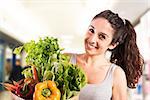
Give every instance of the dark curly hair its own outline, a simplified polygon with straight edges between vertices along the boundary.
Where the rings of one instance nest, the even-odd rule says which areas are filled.
[[[139,50],[136,43],[136,34],[134,29],[132,25],[128,20],[124,19],[124,20],[119,17],[118,14],[116,14],[109,10],[106,10],[96,15],[93,19],[93,20],[99,18],[104,18],[108,20],[112,27],[115,31],[111,44],[115,44],[116,43],[118,44],[117,47],[112,50],[110,50],[112,53],[111,57],[110,62],[115,63],[121,67],[125,72],[127,80],[127,86],[130,88],[135,88],[137,83],[139,79],[142,74],[143,69],[144,61],[142,57],[139,52]]]

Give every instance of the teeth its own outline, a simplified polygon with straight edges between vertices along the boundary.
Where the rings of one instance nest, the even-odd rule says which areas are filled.
[[[88,47],[92,49],[98,48],[90,44],[88,44]]]

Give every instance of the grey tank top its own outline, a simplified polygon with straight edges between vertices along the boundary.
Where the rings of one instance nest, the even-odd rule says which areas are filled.
[[[111,100],[112,95],[112,91],[113,77],[113,73],[115,69],[117,66],[114,64],[112,64],[108,70],[107,74],[106,75],[104,80],[99,84],[88,84],[84,87],[81,89],[79,96],[79,100]],[[71,57],[70,61],[72,64],[76,64],[76,56],[74,53]]]

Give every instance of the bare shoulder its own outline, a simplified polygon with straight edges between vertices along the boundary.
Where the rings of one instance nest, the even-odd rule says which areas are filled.
[[[114,71],[114,75],[116,76],[121,75],[122,76],[123,75],[124,77],[125,73],[124,71],[120,66],[116,65],[116,67]]]
[[[119,84],[123,82],[124,83],[126,83],[126,76],[124,71],[121,67],[116,65],[117,66],[114,71],[113,75],[114,79],[114,84]]]
[[[124,70],[119,66],[117,66],[114,71],[113,76],[113,91],[112,100],[127,100],[127,85],[126,76]]]

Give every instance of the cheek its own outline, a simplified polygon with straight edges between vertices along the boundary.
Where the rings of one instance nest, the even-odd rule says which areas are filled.
[[[100,44],[100,48],[104,50],[104,51],[108,49],[110,44],[109,42],[101,42]]]
[[[90,37],[90,34],[87,32],[85,36],[85,37],[84,41],[87,42],[87,41]]]
[[[103,41],[99,40],[98,43],[99,50],[100,49],[107,49],[109,44],[108,43],[107,41]]]
[[[85,35],[85,38],[89,38],[90,37],[90,33],[88,33],[88,30]]]

